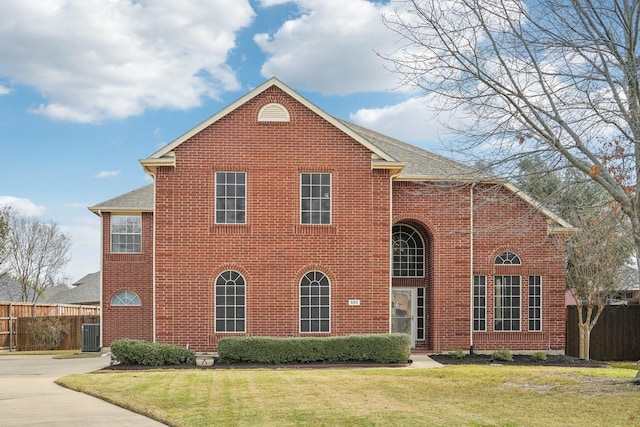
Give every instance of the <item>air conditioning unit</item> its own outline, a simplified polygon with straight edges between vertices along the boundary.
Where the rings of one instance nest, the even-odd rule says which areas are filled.
[[[82,352],[100,352],[100,324],[82,324]]]

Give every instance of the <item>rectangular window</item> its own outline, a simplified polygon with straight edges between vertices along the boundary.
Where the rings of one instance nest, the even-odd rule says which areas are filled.
[[[301,173],[301,224],[331,224],[331,175],[328,173]]]
[[[216,172],[215,179],[215,201],[216,223],[221,224],[242,224],[246,223],[246,173],[242,172]]]
[[[417,299],[416,304],[417,314],[416,337],[417,340],[425,340],[425,292],[425,288],[417,288]]]
[[[111,218],[111,253],[141,253],[141,216],[119,215],[113,215]]]
[[[520,331],[521,305],[521,291],[520,276],[495,276],[495,293],[494,316],[494,331]]]
[[[529,331],[542,331],[542,318],[541,281],[541,276],[537,275],[533,276],[529,276]]]
[[[473,293],[473,331],[486,331],[486,276],[480,275],[474,276]]]

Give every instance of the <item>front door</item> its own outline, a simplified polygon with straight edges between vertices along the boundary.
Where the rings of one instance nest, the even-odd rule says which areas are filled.
[[[416,330],[416,325],[415,321],[416,317],[416,293],[414,288],[392,288],[391,309],[391,332],[396,333],[408,333],[411,337],[411,347],[415,348]]]

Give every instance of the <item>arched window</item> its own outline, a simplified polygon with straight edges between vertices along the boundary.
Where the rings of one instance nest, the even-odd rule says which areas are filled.
[[[215,328],[216,332],[245,332],[246,316],[246,287],[244,277],[239,273],[231,269],[220,274],[217,278],[215,284]]]
[[[502,253],[496,257],[495,261],[495,265],[521,265],[521,261],[518,255],[513,252],[508,251]]]
[[[393,264],[393,277],[424,277],[424,243],[418,231],[411,227],[403,224],[394,225],[392,236]]]
[[[125,291],[121,291],[114,295],[111,300],[111,306],[141,306],[141,300],[139,296],[135,292],[126,290]]]
[[[300,332],[330,332],[330,283],[328,277],[323,273],[319,271],[311,271],[303,276],[300,283]]]

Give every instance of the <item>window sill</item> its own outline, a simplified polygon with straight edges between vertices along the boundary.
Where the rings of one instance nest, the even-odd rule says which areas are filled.
[[[210,232],[216,234],[251,234],[252,229],[250,225],[246,224],[216,224],[210,227]]]
[[[300,224],[295,227],[295,234],[300,235],[337,235],[337,227],[333,225],[323,225],[319,224],[315,225]]]

